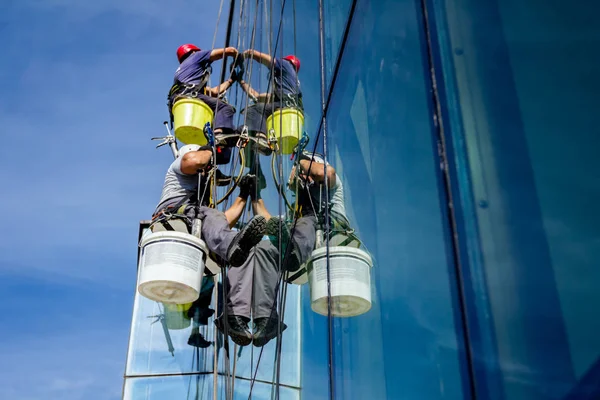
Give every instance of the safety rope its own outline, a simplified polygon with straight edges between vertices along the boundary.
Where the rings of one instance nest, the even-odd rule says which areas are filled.
[[[212,42],[211,49],[214,49],[218,32],[218,29],[222,12],[223,7],[224,3],[224,0],[221,0],[215,28]],[[212,82],[210,74],[209,77],[209,86],[212,87]]]
[[[271,315],[277,303],[281,304],[281,315],[278,320],[278,324],[277,341],[278,345],[277,356],[278,363],[280,363],[281,355],[281,324],[284,319],[285,305],[285,299],[279,302],[275,301],[280,297],[280,286],[286,284],[283,278],[285,272],[282,267],[286,262],[290,255],[291,248],[290,243],[294,236],[299,217],[299,213],[295,213],[294,218],[289,237],[288,242],[285,247],[285,254],[279,261],[279,278],[275,290],[275,298],[271,310]],[[252,376],[249,397],[251,399],[252,392],[256,378],[256,376],[264,348],[260,351],[254,374]],[[280,35],[284,9],[286,0],[283,0],[281,11],[277,38],[274,50],[272,54],[276,52],[278,46]],[[320,135],[317,135],[314,145],[312,155],[316,153]],[[277,376],[275,384],[277,389],[276,396],[279,397],[279,380]],[[272,64],[271,79],[268,85],[271,85],[274,79],[273,68]],[[280,183],[282,180],[282,166],[280,160]],[[314,158],[311,157],[311,161],[309,165],[309,172]],[[305,186],[308,181],[307,175],[304,179]],[[280,196],[279,206],[281,212],[281,203],[282,199]],[[281,253],[281,239],[279,242],[280,255]],[[271,1],[271,22],[272,20],[272,0]],[[285,287],[281,292],[286,294]],[[272,29],[269,30],[272,34]]]
[[[221,317],[223,329],[223,347],[225,355],[224,363],[225,367],[226,383],[225,387],[226,395],[226,399],[233,399],[235,376],[235,371],[237,363],[237,345],[234,346],[234,370],[232,375],[229,369],[230,364],[229,337],[227,296],[228,288],[227,279],[228,269],[225,265],[221,275],[221,279],[223,291],[223,295],[221,299],[223,312]],[[229,197],[237,185],[243,172],[244,166],[244,146],[239,146],[240,142],[238,140],[237,152],[240,159],[240,172],[236,180],[236,184],[232,185],[224,196],[217,204],[226,199],[225,210],[229,205]],[[237,48],[240,49],[240,29],[243,19],[244,7],[248,5],[242,0],[240,4],[240,19],[238,27],[238,33]],[[233,165],[231,169],[231,176],[233,176],[233,171],[235,171],[237,162],[237,157],[232,158]],[[236,89],[234,104],[236,104],[239,91]],[[237,61],[237,57],[235,58],[233,66]],[[222,66],[225,67],[225,60]],[[214,369],[216,374],[217,368]],[[243,216],[242,220],[246,217]],[[216,394],[216,386],[215,391]]]
[[[217,400],[218,396],[218,353],[217,349],[218,343],[217,336],[218,334],[216,326],[213,328],[214,332],[215,344],[213,366],[213,399]],[[239,180],[239,178],[233,181],[230,189],[222,199],[214,201],[217,199],[217,187],[215,178],[216,174],[214,174],[211,183],[211,205],[215,207],[230,195]],[[215,48],[217,33],[224,2],[224,0],[221,0],[211,49]],[[216,98],[216,103],[214,117],[213,121],[216,121],[219,113],[219,103],[221,99],[220,93],[217,93]],[[214,168],[218,168],[216,165],[217,154],[215,142],[212,145],[213,160]],[[224,53],[222,61],[220,77],[224,75],[225,67],[227,61],[227,57]],[[224,346],[225,360],[228,360],[228,346]],[[228,374],[228,361],[225,364],[225,373]],[[217,292],[215,297],[218,299],[218,282],[216,282]],[[233,177],[234,169],[230,170],[230,176]],[[219,301],[217,299],[215,306],[218,310]],[[227,335],[227,327],[224,326],[225,335]],[[210,86],[212,87],[212,81],[209,77]],[[223,82],[219,82],[218,89]],[[226,43],[223,47],[225,52]],[[226,273],[225,269],[222,274]],[[230,398],[226,395],[227,400]]]
[[[328,336],[328,349],[329,395],[330,399],[335,399],[334,368],[333,361],[334,357],[333,334],[332,301],[331,300],[331,279],[329,245],[329,223],[329,190],[327,168],[327,127],[325,95],[326,76],[325,75],[325,48],[323,4],[323,0],[319,0],[319,33],[320,63],[321,108],[321,115],[323,138],[324,176],[324,184],[326,192],[326,196],[328,204],[325,208],[325,231],[326,255],[327,298]]]

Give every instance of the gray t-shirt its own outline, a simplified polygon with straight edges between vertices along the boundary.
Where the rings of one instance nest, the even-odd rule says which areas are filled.
[[[342,181],[338,174],[336,172],[336,182],[334,186],[329,189],[329,203],[331,206],[330,210],[333,217],[337,219],[343,219],[342,223],[348,221],[346,214],[344,198],[344,191]],[[326,204],[325,200],[326,191],[323,185],[315,184],[309,187],[310,198],[308,202],[306,200],[307,196],[301,196],[299,201],[303,208],[309,207],[309,211],[314,207],[317,214]],[[314,162],[325,163],[323,159],[317,155],[313,155],[305,152],[304,154],[310,158],[312,156]],[[326,166],[330,166],[328,162]]]
[[[185,174],[181,171],[181,161],[182,157],[178,157],[169,167],[166,174],[162,192],[160,200],[155,212],[167,206],[173,205],[191,193],[193,193],[193,199],[195,199],[197,193],[199,174],[195,174],[191,175]]]

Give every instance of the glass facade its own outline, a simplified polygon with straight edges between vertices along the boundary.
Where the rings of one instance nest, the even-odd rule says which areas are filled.
[[[345,318],[319,315],[311,309],[311,286],[288,284],[279,378],[274,340],[261,353],[252,346],[240,348],[228,360],[211,323],[198,329],[214,345],[196,352],[188,343],[194,324],[164,330],[165,307],[136,295],[124,390],[124,399],[243,398],[250,398],[315,399],[600,399],[600,325],[597,308],[600,303],[600,214],[594,206],[600,201],[600,168],[595,159],[600,136],[595,120],[600,64],[600,25],[594,20],[600,5],[588,0],[575,5],[566,1],[464,0],[353,0],[237,1],[230,42],[240,50],[252,48],[281,57],[293,53],[303,62],[299,76],[304,98],[305,132],[311,137],[307,150],[321,152],[343,183],[347,218],[373,263],[371,274],[371,309],[362,315]],[[286,179],[293,162],[285,157],[277,160],[279,171],[268,177],[263,197],[274,214],[284,214],[286,205],[272,183]],[[254,88],[269,88],[268,69],[256,63],[245,73]],[[227,94],[239,112],[248,102],[237,86]],[[272,171],[269,158],[260,161],[264,171]]]
[[[204,322],[196,323],[187,310],[149,300],[136,292],[125,375],[124,399],[162,400],[176,398],[189,399],[214,398],[233,398],[237,399],[247,398],[253,381],[252,397],[258,399],[269,399],[275,379],[273,375],[277,341],[273,340],[261,350],[253,346],[241,347],[230,341],[225,345],[213,322],[214,316]],[[287,288],[285,322],[288,326],[281,347],[281,367],[278,379],[281,399],[299,399],[300,382],[300,287],[295,286]],[[204,288],[216,282],[210,307],[216,308],[216,315],[221,314],[216,297],[223,295],[219,277],[204,281]],[[205,346],[193,346],[193,339],[201,336],[206,342]],[[213,392],[215,379],[217,383],[217,394]],[[150,233],[147,228],[143,228],[142,235]]]
[[[455,276],[441,181],[428,87],[430,81],[426,68],[418,10],[414,4],[394,1],[358,2],[350,29],[327,116],[329,146],[328,157],[345,184],[348,214],[364,244],[375,260],[372,274],[375,305],[367,314],[353,318],[336,318],[334,322],[335,398],[363,399],[368,397],[386,399],[417,398],[463,398],[468,391],[461,378],[465,365],[459,309],[453,287]]]
[[[600,28],[591,17],[600,9],[597,3],[586,1],[575,7],[565,1],[548,2],[483,1],[461,1],[432,3],[437,31],[439,56],[438,77],[443,84],[446,136],[454,167],[455,200],[461,213],[460,225],[466,269],[462,279],[467,292],[470,338],[474,359],[475,383],[478,395],[484,398],[529,399],[558,398],[595,398],[599,396],[600,369],[600,327],[594,311],[600,300],[597,289],[600,279],[596,266],[600,257],[600,214],[593,207],[600,198],[600,174],[595,161],[595,148],[600,140],[594,117],[595,93],[600,81],[597,74],[600,58],[593,50],[599,43]]]

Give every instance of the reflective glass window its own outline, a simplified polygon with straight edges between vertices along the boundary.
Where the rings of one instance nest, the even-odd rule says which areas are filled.
[[[596,208],[600,198],[600,174],[597,161],[597,150],[600,140],[596,117],[600,62],[598,51],[600,28],[596,17],[600,9],[598,2],[586,1],[575,4],[561,0],[552,2],[500,0],[484,1],[459,0],[436,2],[435,15],[443,70],[439,72],[447,98],[447,121],[457,169],[457,198],[464,210],[465,254],[470,266],[464,278],[470,298],[470,327],[477,374],[476,386],[480,397],[497,399],[596,398],[600,395],[600,321],[597,317],[600,277],[600,214]]]
[[[455,266],[453,262],[444,189],[442,185],[429,93],[430,85],[418,9],[414,3],[391,1],[359,1],[353,19],[327,117],[328,159],[343,184],[347,218],[373,261],[372,278],[371,309],[364,314],[353,317],[333,317],[334,388],[336,399],[404,399],[463,398],[469,395],[460,311],[457,300]],[[327,338],[327,318],[310,312],[303,315],[305,325]],[[326,381],[322,378],[313,384],[311,380],[303,380],[303,390],[326,399]],[[318,354],[303,353],[304,372],[310,364],[318,371],[327,372],[327,366]],[[328,345],[321,340],[315,348],[325,352]]]
[[[304,130],[311,136],[317,131],[321,113],[321,104],[319,42],[318,0],[297,1],[261,0],[256,8],[256,2],[245,2],[241,16],[238,7],[232,28],[231,45],[242,51],[252,48],[280,59],[289,55],[295,55],[300,61],[301,66],[298,76],[303,97],[304,113]],[[272,89],[272,84],[269,80],[269,68],[254,62],[247,61],[244,78],[255,89],[262,93]],[[247,105],[252,103],[237,84],[229,92],[229,102],[234,105],[239,113],[235,119],[238,125],[243,125],[245,121],[243,111]]]
[[[154,374],[175,373],[210,372],[214,371],[215,328],[213,323],[214,317],[209,318],[206,325],[196,326],[186,310],[152,301],[136,293],[126,373],[130,376]],[[287,291],[285,322],[288,327],[283,336],[281,355],[280,383],[295,386],[299,386],[300,376],[300,357],[299,303],[300,287],[291,285]],[[253,346],[237,347],[230,341],[230,350],[232,354],[237,350],[235,363],[230,356],[229,372],[233,373],[235,366],[235,376],[272,382],[275,365],[276,340],[272,340],[262,350]],[[216,342],[219,372],[226,373],[226,367],[222,340],[218,338]],[[191,347],[190,341],[199,335],[208,342],[206,348]],[[210,306],[214,308],[214,299]]]
[[[123,400],[161,400],[184,399],[213,399],[214,375],[208,375],[198,375],[176,376],[144,378],[128,378],[125,384]],[[260,382],[255,382],[252,386],[249,380],[236,379],[233,383],[229,377],[218,376],[217,381],[217,395],[219,399],[231,398],[235,400],[247,400],[250,393],[253,400],[271,400],[273,385]],[[298,388],[279,387],[279,398],[283,400],[299,400],[299,392]],[[233,397],[228,395],[233,389]]]
[[[324,28],[325,48],[326,80],[326,90],[330,87],[333,71],[337,60],[344,31],[347,23],[352,0],[323,0]]]

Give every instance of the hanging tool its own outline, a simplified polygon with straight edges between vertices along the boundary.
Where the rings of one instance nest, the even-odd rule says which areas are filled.
[[[163,137],[154,137],[150,139],[153,140],[162,140],[162,142],[157,145],[156,148],[158,148],[168,144],[170,147],[173,154],[174,158],[177,158],[178,154],[178,150],[175,137],[172,135],[169,126],[168,121],[164,121],[163,123],[165,126],[167,130],[167,136]]]
[[[156,318],[156,320],[151,323],[151,325],[157,322],[160,322],[162,326],[164,332],[168,347],[168,350],[174,358],[174,348],[170,334],[167,326],[166,323],[165,315],[163,314],[158,314],[160,315],[150,316],[147,318]]]

